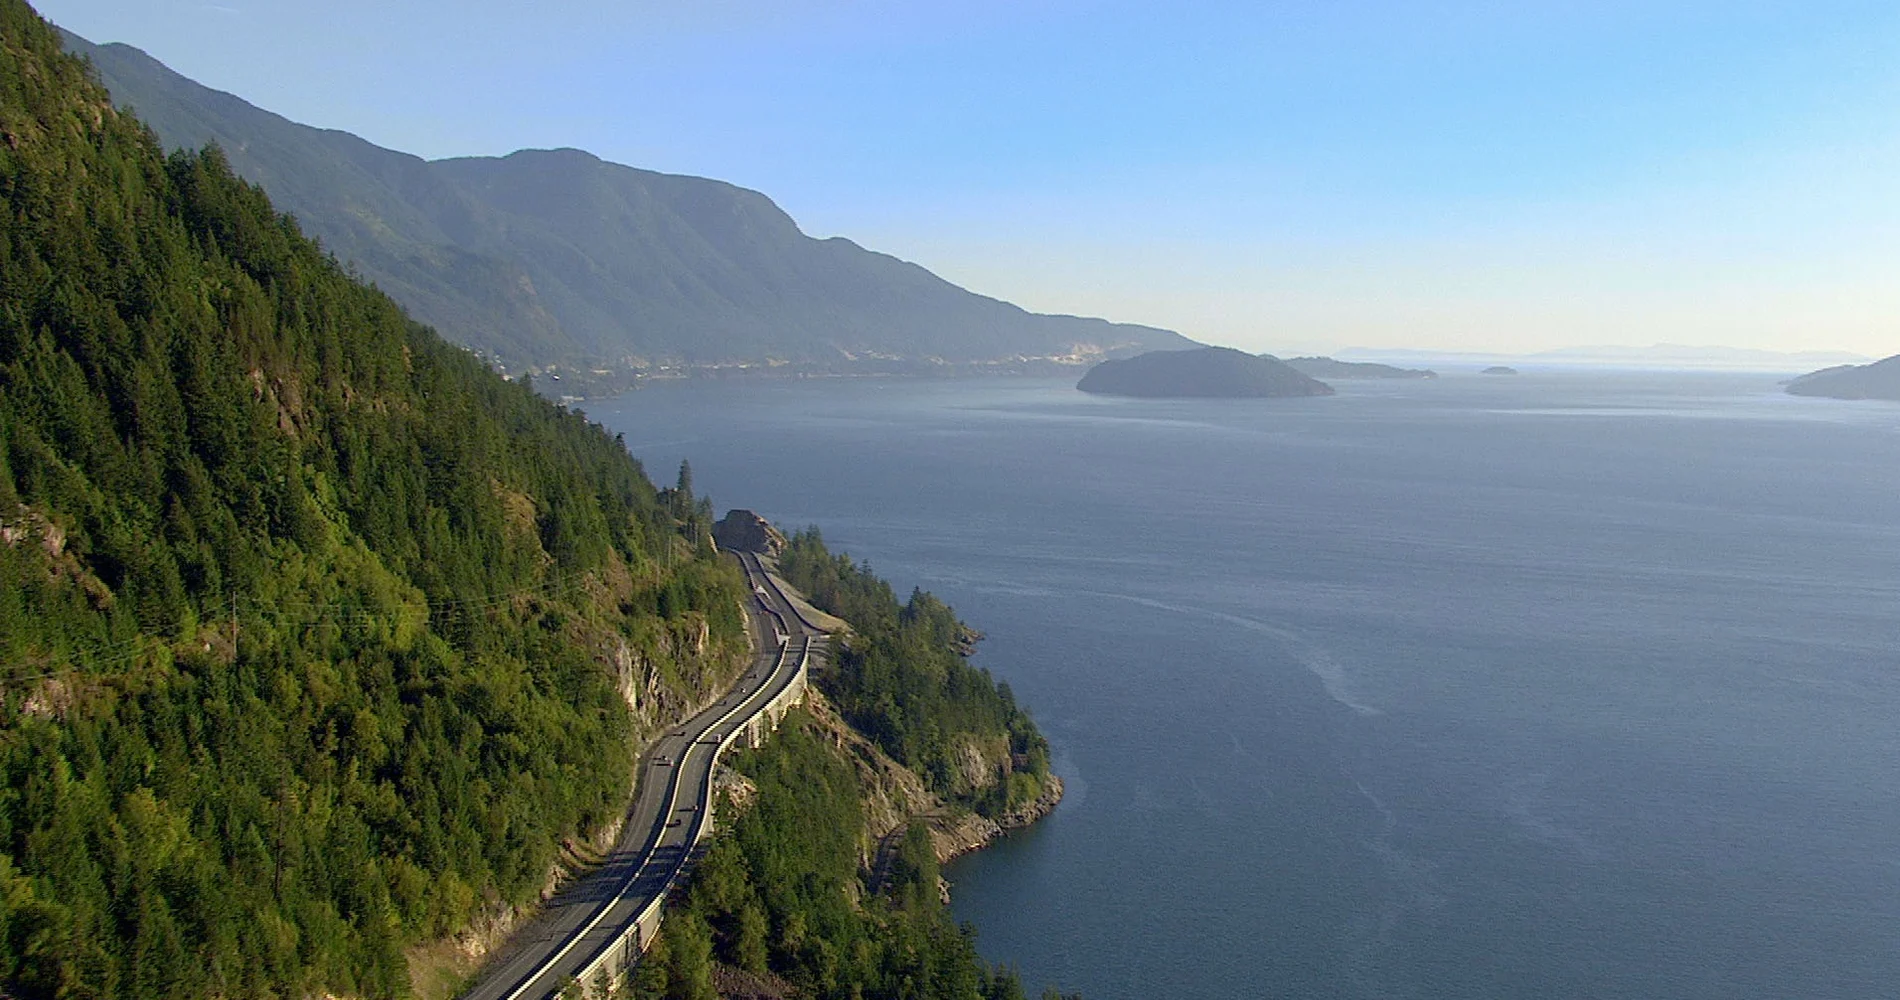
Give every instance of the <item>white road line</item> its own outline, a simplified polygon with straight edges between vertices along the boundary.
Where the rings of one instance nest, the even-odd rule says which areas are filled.
[[[719,728],[758,694],[756,690],[752,695],[742,700],[701,731],[681,753],[670,778],[670,790],[667,809],[660,819],[652,846],[633,873],[616,888],[593,917],[564,943],[562,947],[544,961],[518,986],[505,996],[504,1000],[518,1000],[539,980],[604,920],[620,902],[624,893],[646,870],[665,839],[666,823],[676,812],[681,781],[680,776],[693,749],[701,745],[698,738]],[[774,666],[761,690],[770,686],[770,678],[776,677],[785,664],[789,644],[779,647]],[[715,761],[708,761],[708,778]]]

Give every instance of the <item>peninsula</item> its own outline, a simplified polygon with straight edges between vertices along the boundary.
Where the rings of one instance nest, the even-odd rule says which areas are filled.
[[[1081,391],[1094,394],[1155,398],[1237,398],[1331,396],[1333,388],[1270,356],[1255,356],[1232,348],[1211,347],[1187,350],[1150,352],[1123,360],[1104,361],[1088,371],[1076,386]]]
[[[1359,362],[1341,361],[1325,356],[1306,356],[1287,359],[1285,364],[1311,377],[1323,379],[1428,379],[1437,377],[1437,372],[1427,369],[1413,369],[1373,362]]]
[[[1786,383],[1786,392],[1795,395],[1847,399],[1900,400],[1900,354],[1879,361],[1863,365],[1841,365],[1823,369],[1796,378]]]

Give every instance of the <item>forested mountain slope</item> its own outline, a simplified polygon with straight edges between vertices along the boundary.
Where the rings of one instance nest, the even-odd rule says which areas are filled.
[[[730,764],[748,779],[747,793],[719,807],[722,827],[667,917],[659,943],[631,978],[633,1000],[711,999],[716,963],[728,973],[778,977],[812,1000],[864,998],[943,998],[947,1000],[1023,1000],[1023,986],[1012,970],[987,965],[976,952],[972,928],[957,925],[942,900],[940,856],[971,848],[970,810],[1012,827],[1032,821],[1051,809],[1062,788],[1048,768],[1048,744],[1006,686],[964,658],[976,636],[942,601],[918,590],[904,602],[865,565],[829,551],[816,529],[797,533],[779,555],[778,568],[820,608],[851,623],[849,633],[835,638],[829,667],[816,673],[808,705],[788,715],[766,747],[736,755]]]
[[[633,169],[575,150],[528,150],[511,155],[431,161],[372,145],[352,134],[297,124],[180,76],[137,49],[118,44],[97,46],[66,33],[66,45],[93,60],[117,103],[135,109],[172,149],[220,144],[239,175],[256,182],[329,248],[454,341],[501,355],[513,365],[586,358],[617,366],[631,358],[712,362],[773,358],[798,362],[884,364],[871,356],[968,361],[1095,351],[1122,353],[1191,345],[1174,332],[1095,319],[1042,315],[959,288],[918,266],[838,238],[813,239],[765,195],[714,180]]]
[[[631,748],[644,729],[718,689],[744,662],[739,578],[711,553],[706,509],[685,493],[656,490],[614,437],[493,373],[351,277],[214,152],[165,154],[23,1],[0,0],[0,568],[0,992],[10,996],[231,997],[406,994],[405,946],[461,927],[477,909],[536,896],[562,843],[618,818],[630,783]]]
[[[993,817],[1038,799],[1049,777],[1048,744],[1008,687],[963,659],[976,636],[939,598],[917,589],[902,603],[887,583],[848,556],[831,554],[816,528],[794,534],[779,561],[787,580],[810,596],[816,607],[850,622],[854,633],[835,652],[836,664],[818,682],[853,728],[867,736],[895,760],[918,773],[932,792]]]

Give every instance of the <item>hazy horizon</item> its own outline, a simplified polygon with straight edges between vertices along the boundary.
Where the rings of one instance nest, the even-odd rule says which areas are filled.
[[[1360,3],[1265,11],[1241,4],[1198,4],[1158,14],[1139,5],[1061,0],[1029,7],[989,3],[923,11],[829,0],[683,10],[584,2],[554,12],[485,3],[400,5],[166,2],[129,9],[106,0],[43,0],[42,14],[93,41],[134,44],[185,75],[287,117],[430,158],[570,145],[637,167],[714,177],[766,192],[814,236],[838,235],[922,264],[952,281],[1032,309],[1164,326],[1203,341],[1278,353],[1400,348],[1521,355],[1580,345],[1712,344],[1775,351],[1843,350],[1878,358],[1900,351],[1900,69],[1900,10],[1876,3],[1545,5],[1534,11]]]

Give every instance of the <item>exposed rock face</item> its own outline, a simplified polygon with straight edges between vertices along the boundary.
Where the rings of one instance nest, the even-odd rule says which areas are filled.
[[[997,824],[1002,832],[1029,826],[1052,812],[1062,799],[1065,789],[1061,778],[1051,773],[1046,779],[1043,793],[1035,800],[998,817]]]
[[[753,781],[741,773],[721,764],[715,768],[713,781],[716,794],[723,797],[725,804],[724,810],[714,810],[715,828],[722,828],[730,824],[731,820],[717,821],[722,811],[729,816],[735,816],[748,808],[757,797],[757,787]]]
[[[788,541],[770,522],[750,510],[732,509],[713,529],[713,540],[721,550],[753,552],[775,558],[785,547]]]
[[[939,863],[946,863],[955,858],[984,848],[1010,831],[1027,827],[1051,813],[1063,798],[1064,786],[1060,778],[1052,774],[1046,779],[1043,793],[1033,801],[993,819],[969,812],[936,811],[917,816],[925,823]],[[903,832],[901,828],[887,835],[874,871],[881,874],[888,866],[888,854],[894,850]],[[947,903],[950,885],[946,882],[943,887]]]
[[[65,552],[66,535],[64,529],[39,512],[23,505],[17,505],[17,510],[12,516],[0,517],[0,542],[12,547],[36,539],[47,556],[54,559],[60,558]]]
[[[871,892],[881,891],[896,850],[912,821],[923,823],[930,837],[934,852],[940,863],[985,847],[1010,830],[1028,826],[1052,811],[1063,796],[1062,781],[1050,774],[1040,797],[994,820],[948,804],[929,791],[922,779],[845,723],[822,695],[813,689],[805,707],[836,748],[844,749],[859,774],[860,786],[865,790],[865,840],[861,846]]]
[[[982,849],[1003,833],[1003,827],[995,821],[977,814],[967,813],[946,813],[921,817],[926,823],[935,854],[940,864],[967,853]]]
[[[951,761],[956,778],[955,789],[961,791],[987,787],[1008,774],[1008,746],[1006,740],[997,741],[997,746],[986,746],[968,737],[958,741]]]
[[[890,757],[879,747],[847,724],[816,688],[807,693],[806,709],[835,746],[845,752],[858,773],[860,785],[865,791],[865,816],[867,840],[863,847],[867,865],[875,853],[877,841],[904,827],[911,817],[941,809],[942,803],[927,788],[919,776]]]
[[[799,996],[796,986],[781,977],[768,973],[761,974],[749,972],[717,962],[712,969],[713,986],[723,1000],[790,1000]]]

